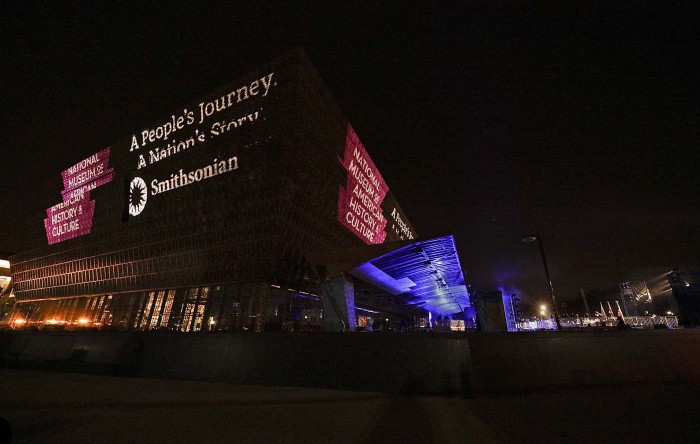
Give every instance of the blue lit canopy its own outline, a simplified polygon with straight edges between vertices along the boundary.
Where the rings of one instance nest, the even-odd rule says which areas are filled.
[[[342,271],[394,295],[400,295],[407,305],[425,309],[435,314],[445,315],[463,312],[464,308],[471,306],[453,236],[452,235],[425,240],[388,243],[361,248],[314,255],[312,262],[323,263],[332,275]]]

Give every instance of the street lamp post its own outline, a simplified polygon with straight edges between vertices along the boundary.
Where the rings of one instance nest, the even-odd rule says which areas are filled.
[[[542,237],[538,234],[539,235],[527,237],[522,240],[524,243],[528,243],[533,242],[537,239],[539,246],[541,255],[548,284],[550,296],[554,311],[555,319],[558,331],[561,331],[562,329],[554,294],[553,288],[547,264],[544,250],[541,238]]]

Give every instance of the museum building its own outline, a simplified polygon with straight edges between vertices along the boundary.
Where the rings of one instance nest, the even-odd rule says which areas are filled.
[[[366,330],[381,319],[386,327],[417,328],[433,316],[461,318],[470,304],[453,236],[420,240],[383,177],[303,51],[297,50],[142,128],[135,128],[126,138],[55,174],[56,201],[28,224],[28,250],[10,258],[15,303],[10,322],[46,329],[85,327],[126,330],[227,331]]]

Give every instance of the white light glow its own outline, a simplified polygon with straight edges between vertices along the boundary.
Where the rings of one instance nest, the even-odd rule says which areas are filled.
[[[0,259],[0,268],[10,268],[10,262],[8,260],[4,260]]]

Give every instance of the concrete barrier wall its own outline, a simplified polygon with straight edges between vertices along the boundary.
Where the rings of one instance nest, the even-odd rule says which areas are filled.
[[[395,392],[456,393],[463,389],[463,369],[468,368],[468,342],[462,339],[447,340],[436,335],[400,335],[323,333],[313,334],[176,335],[143,335],[143,358],[138,371],[141,376],[232,382],[231,383],[317,387]]]
[[[499,333],[491,335],[478,335],[470,338],[470,348],[472,356],[473,390],[477,392],[495,392],[548,389],[552,388],[648,384],[700,383],[700,367],[694,357],[700,355],[700,330],[638,330],[640,331]]]
[[[341,333],[190,334],[85,332],[28,332],[12,331],[0,333],[0,366],[149,377],[214,381],[242,384],[318,387],[403,393],[472,395],[477,394],[627,384],[700,383],[700,369],[694,358],[700,354],[700,330],[577,332],[404,334],[382,333],[347,334]]]

